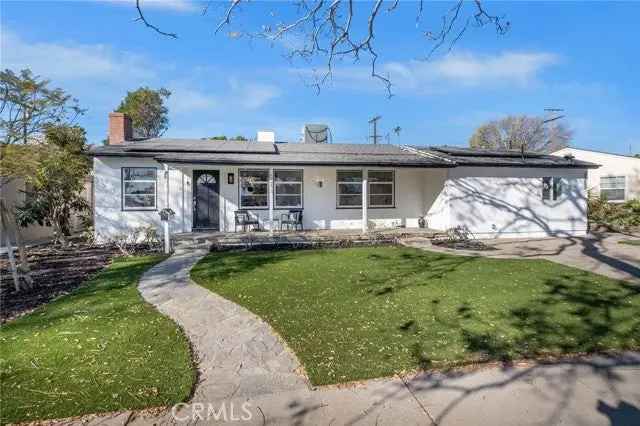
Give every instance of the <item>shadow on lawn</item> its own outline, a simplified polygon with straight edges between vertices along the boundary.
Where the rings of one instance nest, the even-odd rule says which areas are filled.
[[[403,377],[404,387],[384,391],[380,396],[386,402],[405,398],[407,388],[417,398],[426,401],[436,398],[440,402],[433,419],[436,424],[440,424],[468,399],[487,398],[487,394],[509,388],[513,392],[521,392],[524,386],[532,390],[533,394],[539,393],[541,383],[547,384],[544,399],[547,407],[537,420],[542,424],[556,424],[563,421],[564,413],[572,402],[581,377],[588,372],[599,378],[603,386],[601,392],[609,392],[618,402],[610,405],[600,399],[592,406],[585,406],[583,414],[591,416],[599,413],[607,417],[613,426],[640,424],[640,408],[624,400],[633,383],[620,374],[620,367],[640,367],[640,355],[633,353],[606,354],[588,357],[545,358],[527,367],[514,367],[513,359],[568,353],[596,353],[610,347],[618,350],[637,349],[640,342],[640,318],[637,307],[640,297],[640,287],[620,281],[612,285],[599,286],[586,278],[585,274],[559,276],[544,282],[545,290],[541,296],[523,306],[515,306],[504,314],[503,319],[507,326],[520,332],[516,337],[509,339],[498,330],[490,332],[474,330],[465,326],[467,320],[484,324],[483,319],[474,314],[469,304],[464,302],[456,309],[460,319],[453,326],[461,328],[468,350],[487,360],[502,361],[499,366],[501,372],[494,381],[473,379],[482,372],[459,369],[444,371],[427,371],[434,366],[425,355],[422,345],[417,341],[410,349],[420,368],[426,371],[413,377]],[[403,333],[416,333],[421,328],[416,320],[410,320],[397,327]],[[346,424],[358,423],[368,415],[373,415],[373,411],[353,419]],[[431,302],[436,318],[440,301],[434,298]]]
[[[367,293],[377,296],[383,296],[412,287],[428,285],[430,280],[443,278],[466,263],[477,261],[478,257],[466,256],[456,256],[427,253],[423,251],[417,251],[413,253],[403,253],[399,256],[386,256],[378,254],[372,254],[368,256],[368,260],[374,260],[383,274],[377,275],[364,272],[360,280],[362,286],[367,288]],[[419,276],[420,280],[410,280],[414,276]]]
[[[532,384],[536,378],[552,385],[554,395],[548,395],[549,400],[554,401],[554,409],[549,411],[545,424],[556,424],[571,401],[581,374],[589,369],[600,377],[615,397],[622,398],[616,386],[625,382],[615,369],[621,366],[639,366],[640,362],[638,355],[604,356],[593,358],[578,358],[542,361],[529,368],[512,368],[512,359],[567,353],[596,353],[608,348],[614,348],[618,350],[637,349],[640,342],[640,317],[637,309],[640,293],[639,287],[621,281],[609,286],[598,286],[581,275],[566,275],[547,280],[545,292],[537,299],[524,306],[514,307],[505,314],[504,320],[509,327],[519,331],[519,335],[510,339],[502,335],[499,330],[491,332],[481,332],[463,327],[462,331],[468,350],[476,353],[486,360],[502,360],[502,370],[507,374],[504,379],[478,385],[464,385],[464,377],[475,374],[454,370],[442,373],[426,372],[410,380],[408,386],[415,392],[427,397],[430,392],[444,389],[457,393],[435,419],[436,423],[440,422],[462,402],[476,393],[514,386],[518,383]],[[617,407],[609,406],[600,401],[595,409],[610,418],[613,425],[640,424],[640,412],[637,407],[623,402]],[[483,320],[474,317],[473,312],[465,303],[457,309],[462,319]],[[421,365],[429,365],[428,360],[421,360],[417,358]],[[422,352],[418,352],[416,356],[423,357]]]
[[[623,349],[637,348],[640,343],[640,317],[633,308],[640,300],[640,287],[620,281],[612,286],[598,286],[581,275],[575,276],[566,275],[546,280],[544,284],[546,289],[542,296],[523,306],[514,307],[504,314],[503,320],[509,327],[518,331],[518,335],[513,338],[504,337],[498,332],[475,331],[464,327],[462,332],[468,350],[490,360],[509,360],[515,358],[525,358],[548,354],[579,353],[594,353],[608,348]],[[474,317],[471,311],[462,306],[458,309],[468,318]]]
[[[199,282],[208,282],[210,277],[215,277],[216,280],[223,281],[232,278],[234,275],[247,274],[256,269],[288,260],[293,256],[287,251],[274,251],[231,252],[215,253],[210,254],[192,268],[191,275]]]

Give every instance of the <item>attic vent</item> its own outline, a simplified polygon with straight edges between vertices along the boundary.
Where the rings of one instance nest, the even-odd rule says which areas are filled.
[[[319,143],[329,143],[329,138],[330,134],[329,127],[324,124],[306,124],[303,129],[303,137],[302,139],[304,143],[318,144]]]
[[[571,162],[573,162],[575,158],[573,154],[571,153],[567,153],[569,154],[565,154],[564,157],[567,160]]]

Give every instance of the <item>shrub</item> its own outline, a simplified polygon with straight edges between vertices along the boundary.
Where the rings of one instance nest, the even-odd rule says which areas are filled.
[[[597,196],[590,196],[588,202],[588,216],[590,224],[596,224],[603,225],[608,228],[615,231],[629,231],[640,227],[640,199],[630,200],[623,203],[611,203]]]

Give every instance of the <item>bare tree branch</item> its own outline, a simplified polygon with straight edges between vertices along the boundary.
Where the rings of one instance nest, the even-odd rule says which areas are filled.
[[[235,8],[240,4],[241,0],[231,0],[231,4],[227,10],[225,14],[224,19],[219,23],[214,32],[216,35],[222,27],[226,25],[229,25],[231,21],[231,16]],[[206,14],[206,9],[205,12]]]
[[[236,38],[244,36],[250,39],[260,39],[273,44],[294,41],[286,56],[291,61],[297,58],[309,62],[316,59],[321,59],[325,69],[315,80],[314,86],[318,89],[332,78],[334,67],[338,61],[349,60],[355,63],[365,59],[370,67],[370,76],[382,82],[390,97],[392,84],[390,77],[380,70],[378,66],[379,53],[375,45],[376,31],[380,25],[380,11],[385,3],[386,16],[405,5],[398,0],[374,0],[372,8],[363,14],[359,14],[356,21],[355,9],[364,9],[370,7],[364,3],[357,3],[353,0],[297,0],[282,7],[295,6],[294,16],[278,22],[269,22],[269,18],[279,16],[275,12],[269,13],[259,30],[243,32],[234,31],[229,34]],[[469,2],[458,0],[442,18],[441,28],[437,32],[428,31],[424,33],[427,39],[435,43],[426,58],[427,60],[444,45],[448,45],[448,52],[461,39],[470,25],[481,27],[488,25],[495,27],[497,34],[505,34],[510,28],[509,22],[504,22],[502,17],[491,15],[484,7],[480,0]],[[225,10],[215,29],[216,34],[226,27],[230,27],[241,3],[252,4],[244,0],[228,0]],[[136,4],[141,20],[149,27],[162,34],[177,38],[175,34],[163,32],[146,20],[140,7],[140,0],[136,0]],[[424,7],[423,0],[419,0],[416,13],[416,27],[420,22]],[[209,12],[211,0],[203,8],[203,16]],[[366,17],[366,24],[361,20]]]
[[[152,29],[161,35],[177,39],[177,34],[165,32],[161,30],[156,26],[148,22],[143,12],[140,4],[140,0],[136,0],[136,8],[139,16],[134,20],[143,22],[145,26]]]

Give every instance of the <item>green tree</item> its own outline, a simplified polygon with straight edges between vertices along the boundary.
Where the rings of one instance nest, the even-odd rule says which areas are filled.
[[[167,130],[169,125],[168,112],[165,102],[171,94],[169,90],[162,88],[155,90],[145,87],[140,88],[127,94],[120,104],[116,111],[127,114],[131,119],[134,132],[136,136],[144,138],[152,138],[161,136]]]
[[[7,69],[0,72],[0,143],[5,144],[21,143],[25,144],[39,141],[46,126],[56,124],[71,124],[86,111],[79,107],[77,100],[60,88],[50,88],[50,81],[35,75],[28,69],[23,69],[17,74]]]
[[[0,72],[0,193],[13,179],[20,178],[26,180],[35,176],[43,159],[48,153],[41,146],[47,126],[71,124],[86,111],[79,107],[77,100],[60,88],[50,88],[50,81],[33,74],[29,69],[24,69],[17,73],[8,69]],[[0,199],[0,220],[2,227],[3,244],[7,246],[11,269],[16,291],[32,286],[26,250],[19,226],[8,226],[12,223],[16,223],[16,213],[12,205],[6,205],[4,200]],[[19,264],[17,264],[13,255],[13,241],[18,245]],[[12,237],[7,229],[15,229]]]
[[[561,121],[546,122],[543,118],[526,116],[509,116],[502,119],[489,122],[479,126],[469,140],[469,145],[473,148],[503,150],[520,149],[524,147],[525,150],[537,152],[552,152],[562,148],[568,146],[572,138],[572,131]]]
[[[220,135],[216,136],[210,137],[204,139],[213,140],[223,140],[242,141],[247,141],[249,140],[245,137],[241,135],[236,136],[232,138],[229,138],[225,135]]]
[[[47,154],[42,156],[38,166],[34,174],[25,178],[30,189],[27,195],[24,205],[18,207],[16,211],[16,219],[19,225],[24,227],[34,223],[53,227],[55,240],[65,246],[67,237],[71,234],[71,225],[70,220],[74,212],[82,212],[90,207],[82,196],[85,181],[90,169],[90,164],[83,151],[86,147],[86,138],[84,129],[78,126],[48,126],[45,135],[45,143],[39,148]]]

